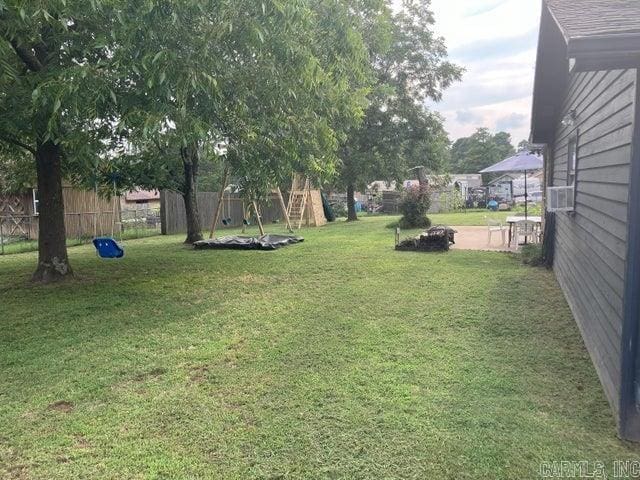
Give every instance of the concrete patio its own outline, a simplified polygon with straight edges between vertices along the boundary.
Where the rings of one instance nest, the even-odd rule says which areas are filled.
[[[501,245],[501,238],[499,232],[493,234],[491,244],[488,244],[488,231],[486,226],[464,226],[460,227],[454,226],[453,228],[458,232],[455,236],[456,244],[451,247],[453,249],[462,250],[485,251],[492,251],[515,252],[516,248],[507,246],[508,236],[508,232],[505,232],[505,244]]]

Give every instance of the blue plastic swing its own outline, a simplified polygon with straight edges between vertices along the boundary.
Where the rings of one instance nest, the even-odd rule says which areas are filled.
[[[109,259],[118,259],[124,257],[124,250],[118,243],[115,239],[108,237],[102,237],[100,238],[96,238],[92,241],[95,247],[98,255],[102,258]]]
[[[111,226],[111,237],[97,237],[97,220],[100,214],[97,207],[98,191],[98,186],[96,181],[95,190],[95,201],[96,211],[94,221],[95,238],[93,240],[93,244],[99,257],[105,259],[119,259],[124,257],[124,250],[121,244],[114,239],[115,227],[115,213],[117,209],[117,203],[118,199],[116,183],[117,177],[116,175],[112,175],[113,189],[113,204]]]

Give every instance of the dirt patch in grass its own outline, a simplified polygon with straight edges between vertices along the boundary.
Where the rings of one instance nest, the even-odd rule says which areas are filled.
[[[154,378],[161,376],[167,373],[167,368],[158,367],[146,372],[137,374],[134,378],[135,381],[142,382]]]
[[[0,478],[10,480],[25,480],[31,478],[29,472],[29,467],[18,454],[16,450],[10,447],[3,445],[3,439],[0,438]]]
[[[7,469],[7,479],[14,480],[25,480],[30,478],[29,474],[29,470],[27,465],[10,465]]]
[[[61,400],[63,401],[58,401],[48,405],[47,409],[53,411],[64,413],[71,413],[75,407],[73,403],[69,401]]]
[[[243,285],[255,286],[258,285],[265,285],[269,284],[269,279],[262,275],[257,275],[249,273],[244,274],[240,275],[233,280]]]
[[[190,382],[198,384],[205,382],[206,379],[209,372],[209,367],[205,365],[190,368],[189,377]]]
[[[156,367],[147,371],[143,371],[135,374],[131,371],[123,370],[117,373],[125,378],[116,382],[111,386],[112,390],[120,393],[124,392],[128,392],[128,394],[135,394],[141,396],[145,396],[147,393],[147,386],[146,382],[159,378],[168,373],[168,369],[161,367]]]
[[[238,360],[237,356],[233,353],[230,353],[224,357],[223,362],[224,366],[231,369],[235,369],[238,368]]]
[[[82,435],[76,435],[74,441],[75,439],[75,445],[74,443],[75,448],[80,449],[87,449],[92,447],[91,443],[89,442],[87,438]]]

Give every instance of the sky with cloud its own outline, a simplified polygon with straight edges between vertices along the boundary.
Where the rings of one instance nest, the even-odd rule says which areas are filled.
[[[462,80],[447,90],[442,101],[428,106],[441,113],[446,118],[446,127],[452,140],[472,134],[478,127],[486,126],[493,131],[506,131],[512,134],[515,143],[529,136],[530,117],[541,1],[537,0],[432,0],[432,9],[436,18],[436,32],[445,38],[451,60],[467,69]]]

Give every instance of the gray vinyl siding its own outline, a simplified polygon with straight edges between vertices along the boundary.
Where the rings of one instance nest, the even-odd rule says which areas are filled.
[[[628,230],[627,226],[630,170],[632,156],[633,122],[635,110],[636,70],[619,70],[617,71],[581,72],[572,75],[563,107],[562,119],[573,109],[577,114],[577,125],[569,127],[558,125],[554,144],[550,152],[553,164],[552,183],[556,186],[566,185],[569,143],[575,132],[579,128],[576,206],[574,214],[556,213],[556,220],[554,269],[572,310],[612,407],[618,414],[621,377],[621,355],[625,270]]]

